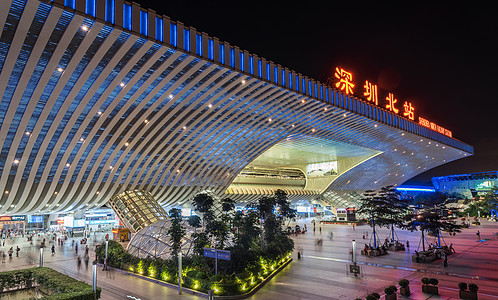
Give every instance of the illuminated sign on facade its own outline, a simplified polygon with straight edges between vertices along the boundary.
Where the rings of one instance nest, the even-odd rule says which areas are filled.
[[[385,96],[386,103],[384,107],[386,110],[395,114],[401,114],[406,118],[415,122],[415,108],[411,102],[407,101],[398,103],[398,100],[393,93],[389,92],[386,98]],[[353,89],[355,85],[353,81],[353,74],[342,68],[336,67],[334,76],[338,79],[335,85],[335,87],[347,94],[353,94]],[[376,106],[379,106],[378,95],[378,89],[377,85],[372,83],[367,80],[365,82],[363,94],[367,102],[375,103]],[[438,125],[423,118],[419,117],[419,124],[427,128],[447,136],[452,137],[452,132]]]
[[[355,85],[352,82],[352,73],[348,72],[341,68],[336,68],[335,76],[338,80],[339,79],[335,86],[339,89],[347,94],[353,94],[353,89]]]
[[[25,221],[25,216],[0,216],[0,221]]]
[[[403,106],[404,108],[403,116],[404,116],[413,121],[414,119],[414,107],[411,105],[413,104],[406,101],[405,102]]]
[[[385,99],[389,102],[386,105],[386,109],[389,111],[393,112],[396,114],[398,114],[399,110],[395,107],[395,103],[396,104],[398,100],[396,99],[392,93],[389,93],[387,98]]]
[[[373,84],[368,81],[367,80],[364,86],[365,89],[363,94],[366,98],[367,101],[375,103],[375,105],[378,105],[377,86],[378,85]]]
[[[438,132],[447,136],[452,137],[452,132],[428,120],[421,117],[419,117],[419,123],[420,125],[430,129]]]

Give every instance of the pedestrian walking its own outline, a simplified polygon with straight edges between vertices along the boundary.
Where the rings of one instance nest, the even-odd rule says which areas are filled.
[[[8,250],[9,259],[12,259],[13,249],[13,247],[9,247],[11,248]]]
[[[79,272],[81,265],[81,259],[78,255],[77,260],[77,268]]]
[[[322,233],[322,229],[320,225],[319,230],[320,235]]]
[[[476,234],[478,239],[478,241],[482,241],[481,240],[479,229]]]
[[[89,260],[89,255],[86,255],[84,258],[85,266],[86,270],[88,270]]]
[[[16,247],[16,257],[20,256],[19,255],[20,248],[17,246]]]
[[[407,239],[406,246],[408,249],[409,247],[409,241]]]
[[[51,249],[52,255],[55,255],[55,245],[52,245]]]
[[[444,267],[448,267],[447,259],[447,255],[446,252],[443,252],[444,258],[443,265]]]

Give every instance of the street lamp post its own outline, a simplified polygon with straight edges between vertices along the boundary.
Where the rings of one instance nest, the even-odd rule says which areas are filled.
[[[97,260],[94,260],[92,264],[92,290],[95,294],[95,300],[96,298],[97,291],[96,293],[97,285]]]
[[[352,260],[354,265],[356,265],[356,241],[354,240],[352,240]]]
[[[104,270],[107,270],[108,254],[108,241],[106,238],[105,245],[105,251],[104,266]]]
[[[181,294],[182,294],[182,253],[180,249],[178,257],[178,293]]]
[[[39,267],[43,267],[43,247],[40,247],[40,252],[39,263]]]

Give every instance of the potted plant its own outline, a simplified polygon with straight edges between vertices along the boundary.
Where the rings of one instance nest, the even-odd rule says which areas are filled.
[[[411,292],[410,293],[409,282],[407,279],[400,279],[398,282],[398,283],[400,287],[400,294],[403,296],[410,296]]]
[[[367,294],[366,300],[376,300],[380,299],[380,294],[376,293],[372,293],[368,295]]]
[[[421,279],[422,285],[422,291],[425,293],[436,295],[438,295],[438,288],[437,286],[439,282],[436,278],[427,278],[425,277]]]
[[[396,300],[397,298],[396,292],[397,290],[396,286],[392,285],[387,287],[384,289],[385,295],[386,293],[385,298],[387,300]]]
[[[459,296],[461,299],[472,300],[476,300],[478,299],[477,295],[478,287],[476,284],[472,283],[469,284],[468,287],[469,290],[467,290],[467,284],[463,282],[462,282],[458,284],[459,290]]]

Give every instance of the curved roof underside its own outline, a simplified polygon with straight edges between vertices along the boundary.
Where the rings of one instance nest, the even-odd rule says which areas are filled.
[[[233,67],[207,57],[207,52],[196,54],[138,34],[135,27],[129,31],[60,5],[61,1],[15,0],[1,0],[6,9],[0,11],[0,144],[2,148],[0,158],[0,214],[64,211],[101,206],[112,196],[127,190],[147,190],[163,205],[183,203],[201,190],[208,189],[221,196],[238,173],[263,152],[290,135],[308,135],[383,152],[333,181],[329,189],[363,189],[401,182],[425,170],[473,153],[472,147],[451,138],[444,136],[320,84],[304,94],[286,82],[277,83],[273,77],[263,79],[238,65]]]

